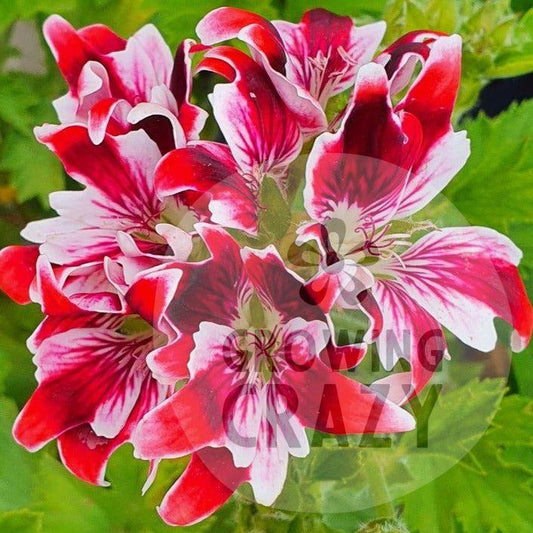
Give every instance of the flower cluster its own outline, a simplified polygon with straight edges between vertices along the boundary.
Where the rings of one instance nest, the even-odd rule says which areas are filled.
[[[155,27],[147,25],[126,41],[101,24],[77,30],[57,15],[45,21],[44,34],[68,86],[68,93],[54,102],[60,124],[36,127],[36,138],[58,156],[69,176],[83,187],[49,196],[57,217],[30,223],[21,234],[31,245],[7,247],[0,254],[0,286],[18,304],[37,302],[46,316],[27,343],[37,367],[37,388],[15,422],[14,438],[32,452],[57,438],[61,460],[72,473],[91,484],[106,485],[105,468],[110,455],[125,442],[133,443],[136,457],[151,461],[150,482],[161,459],[192,455],[186,469],[166,495],[158,511],[172,525],[192,524],[215,512],[243,482],[251,485],[256,501],[271,506],[283,488],[289,456],[304,457],[310,452],[305,428],[336,434],[405,432],[414,428],[414,418],[401,406],[425,386],[447,352],[443,327],[473,348],[489,352],[496,345],[495,317],[512,325],[512,350],[524,349],[532,333],[533,313],[517,269],[522,254],[505,236],[483,227],[438,228],[413,216],[439,194],[469,158],[469,143],[464,132],[453,131],[451,118],[460,79],[461,37],[425,31],[409,33],[375,57],[386,27],[383,22],[356,27],[351,19],[318,8],[307,12],[299,24],[269,20],[242,10],[222,7],[206,15],[196,27],[200,43],[188,39],[180,45],[174,58]],[[293,233],[264,243],[264,213],[276,208],[262,192],[271,182],[286,207],[301,193],[305,212],[293,207]],[[385,370],[392,370],[400,358],[409,362],[409,371],[394,373],[368,387],[340,372],[358,365],[374,342]],[[357,310],[368,316],[368,330],[358,344],[337,345],[331,312],[334,308]],[[199,138],[209,114],[191,101],[194,82],[201,76],[214,85],[209,100],[222,143]],[[319,259],[292,262],[284,244],[292,238],[292,247]],[[305,174],[291,164],[306,154]],[[238,38],[246,47],[227,43]]]

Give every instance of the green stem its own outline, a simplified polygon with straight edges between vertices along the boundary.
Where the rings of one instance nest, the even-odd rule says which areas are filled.
[[[375,503],[375,511],[379,518],[395,518],[395,510],[389,493],[381,464],[376,460],[371,451],[370,451],[365,459],[365,471],[368,483],[370,496]]]

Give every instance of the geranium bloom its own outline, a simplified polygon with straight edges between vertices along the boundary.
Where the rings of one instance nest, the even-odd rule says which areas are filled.
[[[190,103],[191,81],[191,65],[189,55],[196,44],[191,40],[186,40],[179,46],[174,63],[170,50],[155,27],[149,24],[140,29],[136,34],[126,41],[105,26],[97,24],[76,30],[61,17],[54,15],[45,20],[44,35],[69,86],[69,93],[55,101],[54,105],[62,123],[86,123],[92,140],[96,143],[102,142],[106,131],[115,134],[126,133],[135,123],[143,127],[152,135],[163,151],[185,144],[187,140],[197,139],[207,117],[206,112]]]
[[[168,400],[149,413],[139,425],[134,438],[137,455],[149,459],[177,457],[200,451],[200,456],[193,458],[188,470],[166,496],[159,510],[167,523],[182,525],[196,522],[212,512],[229,497],[238,484],[248,481],[252,486],[257,502],[271,505],[283,488],[289,455],[303,457],[309,453],[305,426],[336,434],[405,431],[414,426],[411,416],[358,383],[329,368],[319,357],[329,342],[330,330],[326,317],[318,307],[301,300],[302,281],[289,272],[273,246],[261,251],[240,248],[230,236],[217,228],[201,227],[201,232],[213,256],[200,265],[171,264],[140,277],[130,290],[128,299],[134,307],[137,302],[146,314],[148,302],[165,301],[168,306],[150,310],[159,322],[161,312],[182,332],[181,343],[148,360],[155,372],[173,378],[188,374],[189,382]],[[165,276],[183,270],[177,289],[167,296]],[[229,449],[233,458],[220,467],[209,462],[223,455],[222,447]],[[187,343],[191,346],[187,367],[177,368],[179,354],[187,352]],[[207,501],[190,502],[190,495],[201,489]],[[210,476],[219,481],[213,485],[204,485],[206,473],[212,466]]]
[[[223,7],[212,11],[201,20],[196,29],[203,44],[210,45],[237,37],[247,43],[254,57],[262,66],[282,98],[300,122],[304,133],[316,133],[326,128],[327,122],[323,109],[329,98],[353,86],[358,68],[372,59],[385,31],[385,24],[380,22],[356,28],[350,17],[342,17],[323,9],[314,9],[306,12],[298,25],[282,21],[269,22],[256,14],[236,8]]]
[[[39,141],[50,148],[82,190],[54,192],[49,199],[57,217],[29,223],[21,235],[33,244],[7,247],[0,252],[0,287],[19,304],[38,303],[46,316],[27,343],[37,366],[38,387],[15,422],[14,438],[32,451],[57,438],[62,461],[77,477],[104,486],[107,459],[125,441],[134,443],[136,457],[151,460],[150,481],[158,460],[191,455],[189,466],[165,496],[159,512],[167,524],[190,525],[214,513],[243,483],[249,483],[258,502],[270,506],[282,491],[290,456],[305,457],[309,451],[306,429],[336,434],[409,431],[415,420],[399,405],[425,386],[446,352],[443,326],[476,349],[491,350],[496,343],[495,316],[513,325],[512,349],[522,349],[531,337],[532,310],[516,268],[521,252],[505,237],[487,228],[434,228],[430,222],[415,222],[409,217],[427,205],[464,165],[470,151],[465,132],[455,132],[450,123],[460,78],[461,38],[426,31],[407,34],[370,62],[385,30],[383,22],[356,28],[351,19],[318,8],[307,12],[299,23],[274,22],[240,9],[222,8],[209,13],[196,28],[202,44],[186,39],[173,58],[158,32],[149,24],[126,41],[101,24],[76,30],[57,15],[46,20],[44,32],[70,91],[55,103],[61,125],[45,125],[34,130]],[[308,220],[297,228],[299,242],[316,241],[320,257],[318,269],[305,269],[305,280],[288,268],[287,240],[306,214],[297,210],[298,175],[289,168],[305,148],[310,147],[302,196]],[[390,371],[400,356],[410,361],[411,371],[388,376],[369,388],[338,372],[358,366],[371,342],[376,342],[384,367]],[[198,139],[207,114],[192,103],[192,54],[200,54],[194,72],[209,72],[215,82],[209,101],[223,141]],[[370,319],[364,341],[338,347],[330,314],[334,306],[363,310]],[[288,236],[257,244],[271,232],[260,213],[271,208],[267,180],[274,179],[286,201],[279,225],[291,226]],[[348,105],[328,123],[325,110],[330,98],[353,89]],[[237,37],[247,44],[251,55],[228,45],[213,45]]]
[[[92,144],[85,126],[56,126],[46,125],[36,131],[37,137],[58,155],[70,175],[86,187],[83,191],[65,191],[53,193],[50,197],[51,206],[59,213],[58,217],[29,223],[22,233],[23,237],[40,245],[39,249],[54,266],[54,275],[60,288],[69,298],[71,302],[88,311],[117,312],[124,308],[124,301],[106,272],[111,260],[122,261],[127,277],[132,277],[138,269],[154,265],[150,262],[137,264],[131,252],[132,245],[153,256],[177,255],[184,260],[191,251],[191,238],[183,229],[163,222],[173,216],[178,223],[183,221],[184,213],[172,198],[165,202],[158,200],[154,190],[153,173],[161,154],[157,146],[143,130],[119,136],[106,135],[99,145]],[[23,248],[3,249],[0,260],[7,268],[2,286],[21,285],[19,292],[26,293],[34,280],[10,275],[9,263],[22,262],[30,273],[35,271],[36,253],[29,254]],[[39,290],[34,290],[38,302]]]
[[[299,228],[301,241],[314,237],[319,243],[323,254],[323,267],[308,288],[316,293],[327,294],[329,283],[337,290],[337,275],[345,264],[358,264],[358,275],[370,291],[346,295],[338,302],[345,307],[362,307],[373,320],[365,340],[376,340],[384,367],[390,370],[401,356],[410,360],[412,371],[385,379],[395,400],[404,400],[424,386],[445,353],[445,343],[440,323],[467,344],[485,352],[493,349],[497,340],[493,320],[497,316],[513,325],[512,348],[522,350],[529,341],[532,327],[532,310],[516,267],[522,254],[506,237],[486,228],[451,228],[433,231],[411,244],[410,237],[429,226],[406,221],[402,224],[395,223],[425,206],[442,189],[465,162],[470,148],[463,132],[455,133],[451,128],[450,119],[459,82],[460,62],[460,37],[446,37],[424,32],[407,36],[402,43],[392,46],[379,61],[386,65],[370,64],[360,69],[352,98],[339,130],[318,136],[309,157],[304,195],[306,210],[315,222]],[[423,62],[421,71],[398,104],[392,106],[391,93],[404,89],[414,69],[413,60]]]
[[[198,66],[198,70],[207,70],[225,76],[230,82],[216,85],[210,99],[212,103],[215,117],[227,144],[205,141],[199,141],[173,151],[163,158],[156,172],[156,186],[159,194],[164,197],[188,193],[206,203],[213,222],[240,229],[256,234],[259,206],[259,192],[264,176],[273,177],[283,190],[288,165],[299,155],[302,145],[302,136],[300,128],[293,115],[280,97],[265,72],[249,57],[238,50],[227,47],[220,47],[207,52]]]
[[[164,337],[145,323],[141,329],[139,317],[92,313],[80,313],[76,315],[49,315],[32,337],[29,344],[35,354],[34,361],[38,369],[36,375],[39,385],[15,422],[13,433],[17,441],[31,451],[35,451],[57,437],[62,462],[77,476],[93,484],[105,485],[105,466],[111,454],[120,446],[131,439],[132,433],[141,417],[167,397],[169,390],[152,378],[145,362],[147,354],[164,342]]]

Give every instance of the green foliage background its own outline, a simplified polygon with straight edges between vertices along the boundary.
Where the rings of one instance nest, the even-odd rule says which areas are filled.
[[[206,0],[200,3],[181,0],[0,0],[0,246],[19,242],[18,232],[28,221],[50,215],[46,196],[52,191],[71,186],[56,160],[33,139],[32,127],[55,119],[50,101],[63,93],[65,86],[48,51],[42,76],[5,69],[9,58],[17,53],[8,46],[16,21],[33,21],[39,28],[47,15],[58,12],[77,26],[101,21],[126,37],[149,20],[155,23],[173,48],[184,37],[193,36],[196,23],[207,11],[225,4],[248,8],[269,17],[297,21],[306,8],[323,7],[355,17],[361,23],[384,18],[388,25],[386,44],[409,30],[425,28],[460,33],[464,40],[463,78],[456,116],[457,125],[468,130],[473,156],[444,194],[471,224],[491,226],[510,236],[525,251],[521,271],[533,297],[533,101],[513,106],[496,118],[461,119],[476,102],[480,91],[490,80],[515,76],[533,71],[533,0],[253,0]],[[305,468],[311,468],[314,485],[307,487],[298,466],[291,470],[287,490],[314,495],[322,514],[261,508],[240,495],[218,513],[190,531],[355,532],[483,533],[492,531],[526,533],[532,530],[533,502],[533,371],[532,350],[513,356],[509,380],[496,379],[510,356],[504,348],[477,358],[456,343],[449,372],[460,374],[471,368],[488,379],[464,382],[439,398],[429,422],[429,437],[444,442],[451,454],[412,453],[414,435],[401,436],[392,452],[375,463],[377,455],[360,448],[358,454],[348,453],[339,471],[329,456],[347,451],[334,442],[313,453]],[[41,318],[38,308],[19,308],[2,297],[0,303],[0,532],[4,533],[141,533],[171,531],[158,519],[155,508],[172,480],[184,469],[185,461],[164,463],[155,485],[143,499],[140,495],[147,464],[133,460],[128,445],[113,457],[109,469],[110,489],[93,488],[76,480],[59,464],[54,446],[32,455],[15,445],[9,432],[14,418],[34,387],[33,366],[24,341]],[[433,469],[441,475],[407,495],[384,483],[375,487],[376,472],[386,475],[400,464],[403,470],[395,479],[415,480]],[[372,494],[387,490],[394,502],[356,510],[355,500],[370,486]],[[442,211],[443,199],[433,203],[424,215],[454,223]],[[457,462],[457,450],[464,450],[462,461]]]

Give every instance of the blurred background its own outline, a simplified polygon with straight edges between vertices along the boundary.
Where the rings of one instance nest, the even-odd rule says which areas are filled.
[[[224,4],[249,9],[271,18],[297,22],[305,10],[318,6],[355,18],[359,24],[385,19],[388,27],[383,47],[414,28],[461,34],[464,42],[462,83],[454,120],[456,129],[467,129],[472,145],[472,157],[443,194],[468,223],[492,227],[509,236],[525,252],[520,270],[533,297],[533,101],[533,0],[226,0],[9,0],[0,0],[0,246],[20,243],[19,231],[31,220],[50,216],[48,193],[75,187],[51,153],[33,139],[33,126],[56,121],[51,102],[67,90],[39,30],[48,14],[59,13],[77,27],[100,22],[127,38],[147,21],[155,23],[173,50],[184,37],[193,37],[196,23],[208,11]],[[263,508],[248,501],[244,493],[211,518],[189,531],[358,532],[482,533],[492,531],[527,533],[533,530],[533,402],[533,350],[511,356],[503,343],[491,354],[478,354],[455,342],[451,372],[463,376],[437,407],[442,416],[433,419],[432,434],[440,436],[456,453],[446,456],[406,454],[410,443],[401,440],[394,462],[394,480],[414,479],[433,468],[431,461],[446,465],[446,472],[411,492],[390,488],[392,503],[364,508],[353,503],[362,491],[372,491],[364,451],[341,458],[339,443],[334,441],[312,459],[312,484],[304,490],[298,469],[291,471],[287,490],[313,495],[313,505],[301,505],[302,512]],[[60,465],[53,445],[33,456],[12,442],[10,425],[35,386],[34,369],[25,341],[41,319],[37,306],[19,307],[0,295],[0,533],[146,533],[172,530],[160,521],[154,509],[172,480],[182,471],[186,461],[165,462],[155,485],[143,499],[140,495],[147,464],[134,461],[127,445],[112,458],[108,474],[113,486],[100,490],[77,481]],[[436,203],[429,215],[450,224]]]

